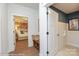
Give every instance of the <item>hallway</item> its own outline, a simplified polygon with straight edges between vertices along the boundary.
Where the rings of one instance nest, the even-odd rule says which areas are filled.
[[[36,48],[32,47],[28,48],[28,40],[22,40],[20,41],[21,40],[17,41],[16,46],[16,47],[15,51],[10,53],[10,56],[38,56],[39,54],[38,50]]]
[[[56,56],[79,56],[79,48],[78,48],[71,46],[66,46],[66,47],[57,53]]]

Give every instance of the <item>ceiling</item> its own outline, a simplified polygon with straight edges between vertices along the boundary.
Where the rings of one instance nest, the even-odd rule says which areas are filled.
[[[79,11],[79,3],[56,3],[52,5],[54,6],[54,7],[68,14],[74,12]]]
[[[35,9],[39,9],[39,4],[37,3],[15,3],[19,5],[20,5],[31,8]]]

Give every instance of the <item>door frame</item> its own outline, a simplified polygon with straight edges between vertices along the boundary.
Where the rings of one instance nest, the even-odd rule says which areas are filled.
[[[42,41],[40,42],[41,44],[40,44],[40,55],[46,55],[46,56],[49,56],[49,51],[48,51],[48,41],[49,39],[48,39],[48,25],[47,24],[48,24],[48,15],[47,14],[48,14],[48,8],[52,5],[53,5],[53,3],[44,3],[44,4],[40,4],[42,9],[41,10],[43,10],[41,12],[45,10],[45,12],[43,13],[45,16],[43,17],[41,16],[41,19],[43,20],[43,19],[46,19],[45,21],[46,21],[45,26],[47,26],[45,28],[47,28],[47,29],[45,29],[43,28],[43,30],[40,31],[40,35],[42,31],[44,30],[46,30],[44,31],[46,33],[42,35],[46,35],[42,37],[42,36],[40,36],[40,41]],[[42,40],[43,39],[43,37],[46,37],[46,42],[45,43],[46,45],[43,44],[43,43],[41,43],[41,42],[45,42]],[[42,49],[43,46],[44,48]],[[42,28],[42,27],[39,27]],[[41,14],[41,13],[40,13]],[[41,25],[40,26],[41,26]]]
[[[48,41],[47,38],[47,8],[54,3],[40,3],[40,9],[39,7],[40,11],[39,13],[40,17],[40,22],[39,20],[40,24],[40,29],[39,27],[40,31],[39,33],[40,37],[40,54],[38,55],[43,56],[47,56],[47,52],[48,54],[47,49],[47,41]],[[46,40],[44,40],[45,38]],[[41,14],[42,14],[42,15],[41,16]]]

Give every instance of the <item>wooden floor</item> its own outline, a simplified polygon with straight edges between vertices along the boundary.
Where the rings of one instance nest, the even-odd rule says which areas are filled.
[[[34,47],[32,47],[28,48],[28,40],[18,40],[16,43],[16,47],[15,51],[9,53],[10,56],[38,56],[39,54],[38,50]]]

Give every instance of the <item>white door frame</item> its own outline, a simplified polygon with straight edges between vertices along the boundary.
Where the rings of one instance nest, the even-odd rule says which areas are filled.
[[[40,16],[40,22],[39,20],[40,24],[40,29],[39,27],[40,31],[39,33],[40,37],[40,56],[47,56],[46,51],[47,53],[47,34],[46,36],[47,28],[47,14],[46,16],[47,12],[47,8],[54,3],[50,4],[52,3],[40,3],[40,8],[39,6],[40,12],[39,10]]]

